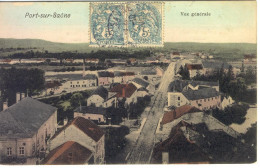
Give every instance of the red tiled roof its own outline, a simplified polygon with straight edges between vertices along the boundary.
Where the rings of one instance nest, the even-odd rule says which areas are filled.
[[[46,82],[45,84],[45,88],[53,88],[61,86],[61,83],[57,81],[54,81],[50,82]]]
[[[256,55],[252,54],[251,55],[249,54],[245,55],[244,54],[244,59],[249,59],[256,58]]]
[[[71,125],[74,125],[76,127],[91,138],[96,141],[96,142],[100,140],[100,139],[104,134],[103,130],[98,126],[90,120],[86,119],[82,117],[76,117],[61,129],[57,132],[54,135],[51,139],[53,139],[58,135],[64,130]]]
[[[164,114],[161,124],[166,124],[173,121],[173,120],[178,118],[187,113],[189,113],[201,111],[202,110],[200,110],[193,106],[188,105],[185,105],[181,106],[177,108],[174,110],[164,113]]]
[[[114,87],[110,89],[110,92],[117,92],[117,95],[115,96],[120,97],[124,97],[128,98],[131,97],[131,96],[137,89],[135,85],[131,83],[129,84],[118,84],[114,86]]]
[[[41,164],[48,165],[52,165],[71,164],[83,164],[87,162],[91,157],[92,156],[92,152],[90,150],[74,141],[69,141],[65,143],[52,150],[42,162]]]
[[[176,55],[180,55],[180,53],[178,52],[174,52],[171,54]]]
[[[4,60],[0,60],[0,62],[2,62],[9,63],[13,61],[10,59],[2,59]]]
[[[187,69],[190,70],[198,70],[203,69],[203,68],[202,64],[186,64]]]

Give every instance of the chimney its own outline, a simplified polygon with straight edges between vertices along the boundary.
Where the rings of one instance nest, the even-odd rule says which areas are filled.
[[[25,99],[25,93],[21,93],[21,101],[24,97]]]
[[[8,107],[8,101],[4,102],[3,103],[3,111],[7,109]]]
[[[17,92],[16,95],[16,103],[18,103],[21,99],[21,97],[20,92]]]
[[[63,125],[65,125],[63,126],[67,125],[68,121],[68,118],[65,118],[64,121]]]

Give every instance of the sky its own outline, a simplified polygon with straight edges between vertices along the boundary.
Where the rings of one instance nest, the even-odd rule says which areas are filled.
[[[242,42],[251,43],[256,43],[256,2],[252,1],[234,1],[230,2],[222,1],[218,1],[204,2],[206,1],[195,2],[188,1],[186,2],[176,1],[174,2],[165,2],[164,13],[164,38],[165,42],[211,42],[222,43],[233,42],[238,43]],[[34,39],[42,39],[55,42],[74,43],[84,43],[89,42],[89,2],[0,2],[0,38],[14,38],[23,39],[27,38]],[[53,14],[54,12],[71,14],[70,19],[38,18],[25,18],[26,13],[35,14],[35,13],[44,14]],[[212,16],[181,16],[181,12],[190,13],[208,12]]]

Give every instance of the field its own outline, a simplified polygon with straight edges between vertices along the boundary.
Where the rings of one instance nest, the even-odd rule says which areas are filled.
[[[7,56],[13,53],[20,52],[25,52],[29,50],[43,52],[47,51],[53,53],[68,52],[89,53],[99,51],[101,50],[106,51],[112,51],[116,50],[130,52],[136,51],[149,50],[153,52],[164,52],[168,53],[172,51],[187,52],[203,52],[208,53],[212,55],[217,59],[221,59],[230,61],[235,60],[242,59],[244,54],[256,54],[256,44],[246,43],[189,43],[191,42],[176,43],[166,42],[162,48],[131,48],[133,47],[125,48],[97,48],[89,47],[89,43],[59,43],[51,42],[43,40],[35,39],[6,39],[0,38],[0,57]],[[9,51],[4,50],[14,48]],[[12,50],[18,48],[21,50]]]

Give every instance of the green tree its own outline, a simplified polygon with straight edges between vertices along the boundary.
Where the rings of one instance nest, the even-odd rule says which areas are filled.
[[[190,75],[188,70],[185,66],[183,69],[183,66],[181,66],[179,72],[179,73],[182,77],[183,80],[189,80],[190,79]]]
[[[84,102],[84,98],[82,94],[80,93],[74,93],[71,97],[70,101],[71,105],[71,107],[75,108],[83,104]]]

